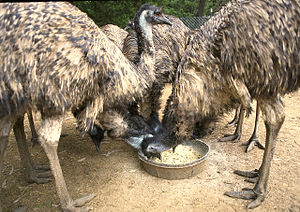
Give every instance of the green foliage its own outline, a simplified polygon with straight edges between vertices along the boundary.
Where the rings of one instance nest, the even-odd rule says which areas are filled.
[[[128,21],[132,19],[139,8],[143,4],[148,2],[153,5],[160,6],[164,8],[164,13],[178,17],[189,17],[196,16],[198,9],[199,4],[199,0],[144,0],[122,1],[76,1],[70,2],[76,6],[82,11],[87,13],[89,17],[93,19],[98,26],[102,26],[106,24],[114,24],[119,26],[123,28],[127,25]],[[222,5],[229,0],[206,0],[204,11],[204,15],[210,15],[210,8],[213,8],[213,12],[217,11],[221,5]]]
[[[123,28],[127,25],[128,21],[132,19],[139,8],[143,4],[148,2],[153,5],[160,6],[164,8],[164,13],[176,16],[177,17],[183,17],[194,16],[197,12],[198,0],[171,0],[173,1],[165,0],[136,0],[132,1],[75,1],[70,3],[76,6],[82,11],[87,13],[89,17],[93,19],[98,26],[100,26],[111,23],[119,26]]]
[[[206,2],[204,10],[204,14],[205,16],[209,16],[211,12],[210,11],[212,8],[212,12],[213,14],[219,10],[222,6],[226,4],[229,0],[206,0]]]

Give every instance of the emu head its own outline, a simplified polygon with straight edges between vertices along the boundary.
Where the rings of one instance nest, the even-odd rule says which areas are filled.
[[[153,6],[147,3],[142,5],[136,15],[135,15],[133,24],[135,28],[139,26],[139,27],[146,28],[149,26],[157,24],[165,24],[172,25],[172,24],[168,19],[163,16],[163,9],[159,7]]]
[[[156,134],[153,136],[144,138],[141,144],[141,149],[144,155],[149,158],[150,157],[152,156],[160,158],[160,153],[176,146],[175,143],[175,139],[172,139],[172,137],[165,133],[158,133],[160,134]]]
[[[129,134],[125,136],[125,140],[128,144],[137,149],[143,152],[144,155],[148,157],[153,156],[159,157],[160,153],[160,152],[165,151],[173,147],[175,139],[171,139],[174,138],[168,133],[166,131],[159,120],[158,115],[157,113],[153,113],[150,117],[145,120],[142,118],[139,120],[144,122],[144,129],[140,131],[131,130]]]

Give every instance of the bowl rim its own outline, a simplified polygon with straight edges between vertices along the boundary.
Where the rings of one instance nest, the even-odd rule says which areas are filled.
[[[174,164],[158,163],[154,161],[147,159],[146,157],[141,150],[138,151],[138,155],[139,159],[145,163],[146,163],[153,166],[153,165],[157,167],[164,168],[183,168],[195,166],[195,165],[200,163],[206,159],[210,150],[210,146],[204,142],[198,139],[190,139],[192,140],[187,140],[191,142],[194,141],[200,142],[203,144],[208,148],[206,153],[200,158],[194,161],[188,163],[180,164]],[[185,142],[181,143],[184,144]]]

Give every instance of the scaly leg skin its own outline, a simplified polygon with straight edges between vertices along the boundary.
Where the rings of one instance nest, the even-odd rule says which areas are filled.
[[[244,119],[244,115],[245,111],[244,109],[241,109],[239,114],[239,118],[237,126],[235,131],[234,134],[230,135],[226,134],[224,137],[219,140],[219,142],[225,142],[230,141],[234,142],[234,143],[239,141],[242,133],[242,127]]]
[[[83,212],[89,211],[89,207],[80,207],[89,202],[96,196],[93,194],[91,194],[76,200],[72,200],[67,189],[58,157],[57,153],[57,149],[61,131],[62,127],[63,115],[60,116],[44,117],[43,118],[40,129],[39,128],[40,141],[43,148],[49,160],[52,172],[55,179],[57,193],[60,199],[61,208],[65,211],[74,211],[78,212],[85,211]]]
[[[32,146],[33,148],[36,144],[40,143],[38,141],[38,135],[35,129],[34,121],[33,118],[32,111],[28,111],[27,114],[28,119],[30,126],[32,136],[31,139]]]
[[[4,153],[6,149],[8,142],[8,135],[4,135],[1,129],[0,130],[1,134],[0,135],[0,174],[2,173],[2,169],[4,156]],[[2,212],[2,204],[0,199],[0,212]],[[1,120],[0,122],[1,124]]]
[[[23,167],[25,170],[25,177],[27,181],[27,182],[32,183],[42,184],[43,183],[47,183],[51,181],[51,176],[52,176],[49,165],[35,165],[32,160],[26,142],[26,136],[24,130],[24,115],[17,117],[16,121],[13,128],[15,136]]]
[[[226,127],[230,127],[236,125],[237,124],[239,119],[238,120],[239,115],[238,115],[240,111],[241,107],[241,104],[240,106],[236,108],[235,115],[232,121],[229,122],[226,126]]]
[[[0,174],[2,173],[2,169],[4,157],[4,154],[8,144],[8,139],[11,128],[12,127],[13,119],[9,117],[4,118],[0,119]],[[0,212],[2,211],[2,204],[0,199]],[[1,188],[0,190],[1,192]]]
[[[241,145],[246,146],[247,146],[247,147],[245,151],[246,153],[249,152],[254,149],[255,145],[256,146],[261,149],[264,149],[264,146],[259,142],[257,134],[257,129],[259,116],[260,108],[259,110],[259,105],[257,102],[256,113],[255,124],[253,133],[249,140],[245,143]]]
[[[247,208],[250,209],[254,208],[258,206],[263,202],[267,192],[267,185],[270,172],[271,164],[275,148],[276,140],[279,131],[284,121],[285,116],[284,114],[283,105],[281,101],[277,98],[273,99],[266,100],[259,102],[262,111],[264,115],[264,120],[266,128],[266,145],[265,149],[262,163],[258,172],[259,172],[258,180],[255,185],[254,189],[244,189],[239,192],[226,192],[225,195],[234,198],[245,199],[249,200],[250,199],[255,199],[249,204],[248,204]]]

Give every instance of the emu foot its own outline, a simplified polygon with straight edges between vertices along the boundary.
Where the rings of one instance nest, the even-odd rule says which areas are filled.
[[[260,194],[253,189],[247,188],[243,188],[242,191],[234,192],[227,192],[223,193],[227,196],[228,196],[232,198],[235,198],[247,200],[254,199],[251,203],[247,205],[247,209],[252,209],[259,206],[264,200],[264,195]]]
[[[96,195],[94,194],[88,194],[88,195],[77,199],[72,201],[72,203],[67,205],[66,207],[63,207],[64,212],[65,211],[83,212],[87,212],[92,209],[89,207],[81,207],[92,200]]]
[[[252,171],[245,171],[235,170],[234,173],[240,176],[245,177],[246,177],[245,181],[248,182],[252,183],[256,183],[258,181],[259,177],[259,171],[256,169]]]
[[[26,173],[27,177],[27,182],[31,183],[35,183],[40,184],[47,183],[51,181],[52,173],[49,165],[33,165],[33,169],[29,171],[28,176]]]
[[[230,141],[234,143],[238,142],[240,140],[241,134],[237,133],[238,134],[228,134],[224,135],[224,137],[220,139],[219,138],[219,142],[225,142]]]
[[[236,117],[226,125],[226,127],[230,127],[234,126],[238,123],[238,119]]]
[[[242,144],[242,146],[247,146],[246,150],[244,151],[247,153],[254,149],[255,145],[256,146],[260,149],[264,149],[262,150],[266,149],[264,147],[259,141],[257,137],[251,137],[248,142]]]

